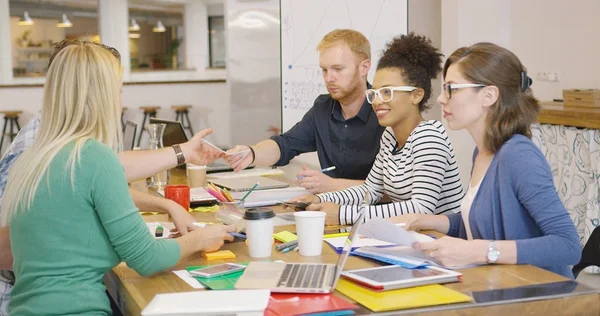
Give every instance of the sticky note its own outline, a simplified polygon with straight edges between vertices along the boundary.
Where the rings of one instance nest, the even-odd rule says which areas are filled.
[[[190,212],[215,212],[219,210],[220,209],[219,205],[216,205],[212,206],[202,206],[194,208],[190,208],[189,211]]]
[[[202,256],[208,260],[216,260],[231,259],[235,259],[236,255],[232,252],[229,250],[222,250],[218,251],[209,253],[204,252]]]
[[[284,243],[296,240],[298,239],[297,235],[294,234],[288,231],[282,231],[280,232],[273,235],[273,236],[275,239]]]

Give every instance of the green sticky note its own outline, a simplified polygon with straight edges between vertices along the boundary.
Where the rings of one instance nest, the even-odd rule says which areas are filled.
[[[242,275],[244,271],[239,271],[237,272],[231,273],[224,275],[211,278],[205,278],[197,276],[192,276],[197,280],[206,287],[212,290],[235,290],[235,285],[238,280]],[[187,272],[194,270],[207,267],[211,265],[203,265],[199,266],[190,266],[186,268]],[[247,265],[247,263],[239,263],[242,265]]]

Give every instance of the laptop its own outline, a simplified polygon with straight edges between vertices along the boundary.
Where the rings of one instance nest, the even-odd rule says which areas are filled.
[[[167,120],[158,118],[150,118],[150,124],[166,124],[165,130],[163,134],[163,146],[166,147],[187,142],[188,138],[183,128],[182,124],[178,121]],[[207,173],[211,173],[233,171],[233,169],[226,163],[221,163],[215,162],[207,165]],[[254,166],[250,166],[245,169],[255,168]]]
[[[137,129],[137,124],[133,122],[129,121],[126,121],[125,126],[123,133],[123,149],[126,151],[135,149],[134,148]]]
[[[249,176],[247,177],[234,178],[214,179],[209,179],[208,181],[220,187],[225,188],[230,191],[235,192],[239,192],[248,191],[253,188],[256,183],[259,185],[254,189],[257,190],[276,189],[289,187],[289,184],[284,182],[265,177],[257,176]]]
[[[361,207],[359,216],[346,240],[345,244],[336,264],[296,263],[291,263],[256,261],[250,262],[242,275],[235,285],[235,289],[268,289],[272,292],[281,293],[331,293],[335,288],[347,259],[351,251],[353,244],[358,237],[358,232],[363,221],[366,208],[364,202]]]

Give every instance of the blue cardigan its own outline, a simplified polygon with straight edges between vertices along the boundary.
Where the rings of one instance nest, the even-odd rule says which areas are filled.
[[[530,264],[559,274],[572,279],[573,275],[570,266],[578,263],[581,256],[581,246],[574,224],[557,194],[549,165],[538,147],[528,138],[522,135],[514,135],[497,151],[482,181],[478,192],[472,204],[469,216],[470,225],[474,239],[496,240],[515,240],[517,248],[517,264]],[[466,231],[460,213],[449,215],[450,227],[448,235],[466,239]],[[475,149],[474,158],[478,155]]]

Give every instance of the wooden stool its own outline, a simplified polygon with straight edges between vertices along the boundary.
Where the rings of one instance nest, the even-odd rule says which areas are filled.
[[[190,105],[173,105],[172,107],[175,111],[176,112],[176,116],[175,120],[181,122],[182,125],[184,129],[188,129],[191,133],[190,138],[194,136],[194,134],[188,114],[189,110],[192,106]],[[184,117],[187,122],[187,125],[185,124],[184,119]]]
[[[19,115],[22,114],[22,111],[0,111],[0,114],[4,114],[4,124],[3,129],[2,136],[0,140],[0,152],[2,149],[3,143],[5,136],[10,136],[11,143],[13,141],[15,136],[19,133],[20,127],[18,121]],[[6,129],[10,121],[10,130],[7,134]],[[14,128],[16,123],[16,131]]]
[[[142,136],[145,131],[145,126],[147,118],[149,120],[150,117],[156,117],[157,112],[160,108],[160,106],[140,106],[139,108],[144,111],[144,115],[142,123],[140,127],[140,132],[139,134],[137,146],[140,147],[141,140]]]
[[[127,109],[127,107],[122,107],[121,119],[122,129],[124,132],[125,128],[124,113]]]

